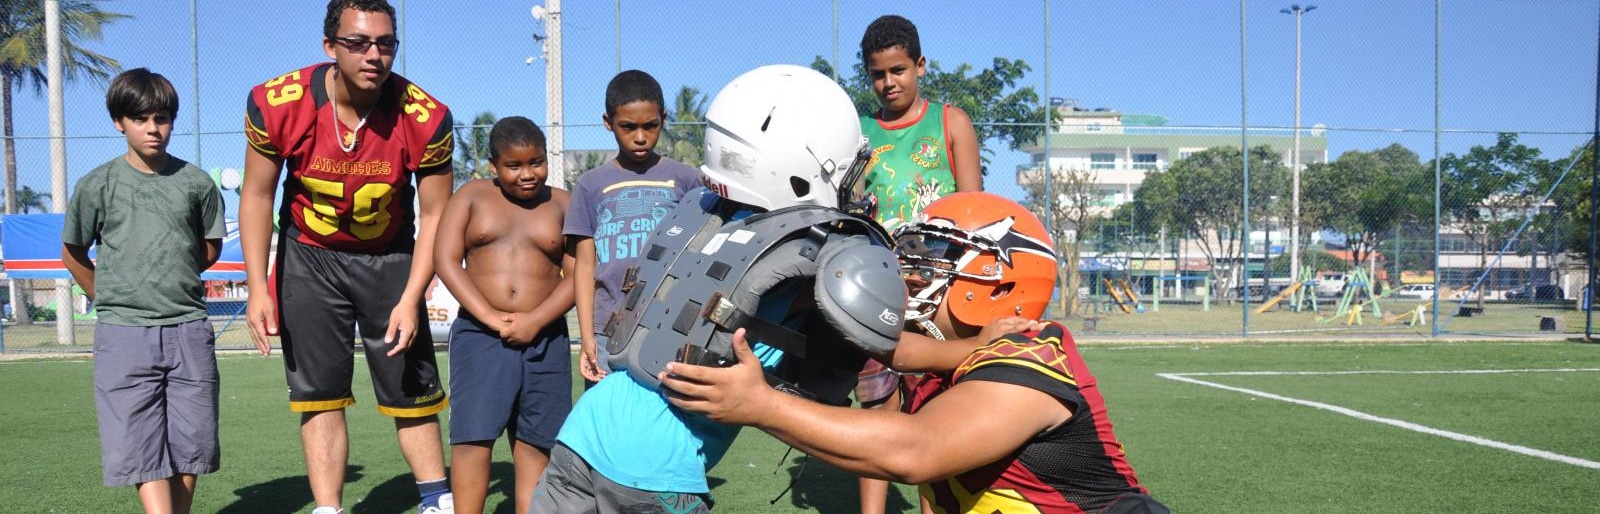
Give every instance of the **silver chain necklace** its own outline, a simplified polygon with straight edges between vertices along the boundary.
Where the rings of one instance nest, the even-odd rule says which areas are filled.
[[[367,113],[360,116],[358,124],[347,134],[341,134],[340,128],[344,126],[340,118],[336,94],[337,88],[330,82],[329,86],[332,106],[332,114],[335,129],[334,133],[336,141],[343,152],[352,153],[357,147],[359,140],[359,131],[363,128],[372,109],[369,109]],[[336,80],[339,76],[336,69],[334,73]]]

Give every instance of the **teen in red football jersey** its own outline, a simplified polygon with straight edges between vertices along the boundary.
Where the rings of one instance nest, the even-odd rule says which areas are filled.
[[[332,0],[327,7],[322,48],[332,61],[297,69],[252,88],[247,102],[246,133],[249,143],[239,213],[250,295],[246,312],[255,344],[264,355],[270,351],[269,336],[281,336],[292,411],[302,413],[301,435],[311,487],[319,512],[339,512],[348,450],[344,408],[354,403],[352,389],[354,328],[358,325],[380,412],[395,419],[400,448],[418,483],[423,511],[451,511],[437,413],[446,407],[429,330],[419,330],[424,290],[433,276],[432,248],[437,220],[451,192],[452,122],[447,107],[390,69],[399,46],[394,29],[394,9],[383,0]],[[275,265],[276,299],[266,294],[275,190],[283,168],[287,167]]]

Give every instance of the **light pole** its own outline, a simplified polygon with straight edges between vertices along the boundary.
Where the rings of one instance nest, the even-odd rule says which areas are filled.
[[[546,0],[545,6],[535,5],[530,9],[533,18],[544,23],[545,35],[534,34],[535,41],[541,44],[541,57],[546,60],[546,106],[547,160],[548,174],[546,183],[558,187],[567,188],[565,179],[564,134],[562,107],[562,80],[561,11],[560,0]],[[530,56],[525,63],[531,65],[536,58]]]
[[[1293,147],[1291,158],[1292,188],[1292,212],[1290,242],[1290,251],[1291,255],[1290,270],[1291,283],[1299,280],[1298,274],[1300,270],[1300,195],[1301,158],[1300,131],[1301,51],[1301,31],[1303,15],[1315,9],[1316,5],[1304,5],[1295,4],[1279,12],[1294,15],[1296,22],[1295,80]]]
[[[1272,232],[1276,215],[1278,195],[1270,195],[1268,211],[1263,223],[1265,231],[1264,238],[1264,249],[1263,272],[1264,281],[1263,288],[1263,302],[1270,299],[1272,271],[1272,249],[1271,244]]]

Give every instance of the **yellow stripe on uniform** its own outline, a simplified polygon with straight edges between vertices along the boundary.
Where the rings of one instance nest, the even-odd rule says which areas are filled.
[[[438,403],[430,406],[411,408],[398,408],[379,405],[377,409],[380,414],[391,417],[400,418],[412,418],[423,417],[436,414],[448,407],[448,399],[446,398]]]
[[[245,120],[247,142],[250,146],[263,155],[272,156],[278,156],[278,150],[271,146],[269,134],[263,129],[256,126],[251,120],[247,113]]]
[[[291,401],[289,407],[292,412],[318,412],[342,409],[355,404],[355,400],[351,397],[342,398],[342,399],[319,401]]]
[[[448,131],[446,131],[444,136],[437,141],[427,145],[422,157],[419,161],[419,168],[424,169],[442,164],[450,160],[451,156],[450,150],[453,148],[453,134]]]
[[[1032,360],[1013,358],[995,358],[979,361],[964,370],[968,373],[974,370],[994,364],[1009,364],[1033,369],[1054,379],[1074,386],[1078,385],[1074,377],[1068,374],[1064,374],[1060,371]]]

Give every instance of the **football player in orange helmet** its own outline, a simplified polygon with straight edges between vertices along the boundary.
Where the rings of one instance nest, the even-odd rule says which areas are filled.
[[[724,423],[755,426],[819,459],[858,475],[920,485],[922,495],[938,512],[1070,512],[1159,513],[1168,511],[1140,485],[1115,435],[1096,382],[1064,326],[1049,322],[1037,331],[1007,335],[969,352],[952,371],[930,375],[916,385],[905,413],[832,407],[790,396],[766,386],[758,363],[739,331],[734,346],[740,364],[722,369],[672,363],[660,377],[674,405]],[[1047,231],[1035,216],[1014,201],[988,193],[963,191],[929,203],[916,222],[896,230],[897,249],[912,299],[907,320],[938,339],[976,337],[984,325],[1006,316],[1040,317],[1052,295],[1057,259]]]

